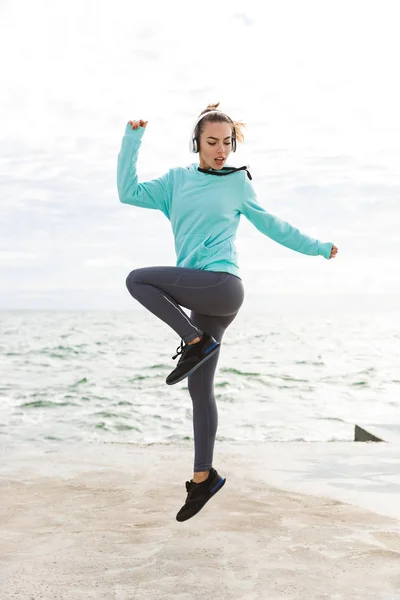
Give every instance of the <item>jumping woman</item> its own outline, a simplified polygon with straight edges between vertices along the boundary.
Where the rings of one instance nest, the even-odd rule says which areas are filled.
[[[239,273],[234,237],[242,214],[262,233],[284,246],[303,254],[331,259],[336,256],[338,250],[331,242],[323,243],[304,234],[294,227],[266,211],[258,202],[247,167],[234,168],[225,165],[231,151],[235,153],[237,142],[243,142],[243,123],[234,121],[218,109],[219,103],[207,107],[195,121],[190,137],[190,151],[199,154],[199,162],[185,167],[172,168],[160,178],[142,183],[138,182],[136,167],[140,145],[148,122],[142,120],[128,121],[118,157],[117,183],[120,202],[144,208],[160,210],[171,222],[178,265],[134,269],[127,277],[126,283],[129,293],[148,310],[172,328],[182,340],[173,359],[180,357],[175,369],[166,377],[166,384],[173,385],[188,377],[188,387],[193,406],[194,454],[194,477],[186,483],[187,500],[175,517],[179,521],[184,521],[197,514],[209,499],[223,487],[225,481],[212,466],[218,416],[214,393],[214,379],[223,335],[238,313],[244,298],[244,288]],[[190,319],[181,307],[191,310]]]

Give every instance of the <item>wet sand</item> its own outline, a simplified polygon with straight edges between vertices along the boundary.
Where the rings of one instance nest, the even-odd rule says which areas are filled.
[[[192,446],[189,442],[176,445],[163,444],[149,445],[90,444],[86,446],[2,449],[1,480],[0,564],[2,600],[76,600],[80,599],[113,600],[204,600],[208,599],[273,600],[282,598],[347,600],[376,598],[387,600],[400,598],[400,505],[399,448],[386,444],[217,444],[213,465],[227,478],[226,484],[198,515],[184,523],[178,523],[174,517],[186,498],[184,482],[191,477]]]

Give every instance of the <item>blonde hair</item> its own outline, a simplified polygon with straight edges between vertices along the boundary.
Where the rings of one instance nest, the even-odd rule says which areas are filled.
[[[236,138],[238,142],[244,142],[244,135],[243,130],[246,126],[244,122],[240,121],[235,121],[231,119],[224,113],[221,112],[221,114],[213,113],[201,120],[197,125],[195,131],[195,137],[200,137],[200,135],[204,130],[206,122],[226,122],[232,124],[235,130]],[[207,108],[202,111],[199,116],[208,112],[218,110],[219,102],[217,103],[208,105]]]

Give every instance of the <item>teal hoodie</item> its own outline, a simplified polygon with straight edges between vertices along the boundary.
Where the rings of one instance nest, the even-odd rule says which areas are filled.
[[[323,243],[304,234],[288,223],[269,213],[258,203],[256,193],[245,171],[238,171],[223,177],[214,176],[198,171],[199,164],[192,164],[186,167],[171,168],[163,177],[139,184],[136,167],[140,145],[145,129],[141,127],[134,130],[127,124],[118,158],[117,183],[120,202],[144,208],[161,210],[170,221],[174,235],[177,266],[201,270],[222,271],[238,276],[239,271],[235,240],[241,214],[245,216],[259,231],[284,246],[301,253],[314,256],[319,255],[329,259],[333,243]]]

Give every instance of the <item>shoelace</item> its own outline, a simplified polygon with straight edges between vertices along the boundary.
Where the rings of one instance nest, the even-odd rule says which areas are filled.
[[[180,345],[176,350],[176,354],[171,358],[174,360],[181,354],[183,354],[186,345],[185,345],[182,340]]]
[[[191,348],[191,345],[189,344],[184,344],[182,339],[180,346],[176,349],[176,353],[172,358],[174,361],[180,354],[182,355],[180,360],[182,360],[184,357],[184,353]]]
[[[196,485],[196,483],[192,480],[189,482],[190,481],[186,481],[186,486],[187,494],[186,503],[190,498],[191,494],[194,489]]]

